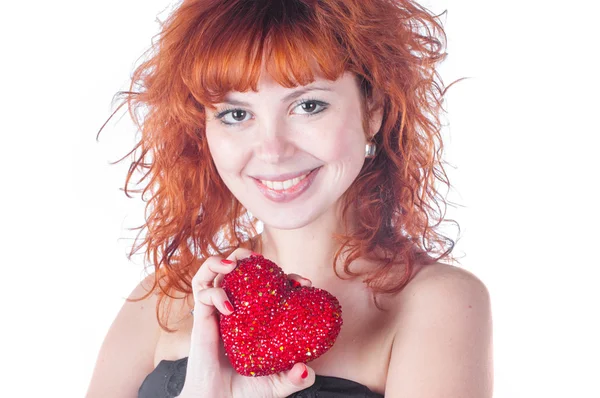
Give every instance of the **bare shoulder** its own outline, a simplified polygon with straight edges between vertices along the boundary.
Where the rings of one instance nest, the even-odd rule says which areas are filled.
[[[102,397],[126,397],[137,396],[138,389],[146,376],[153,368],[154,352],[160,329],[157,322],[155,313],[158,296],[154,291],[144,299],[137,301],[125,301],[112,323],[101,346],[92,375],[86,396],[87,398]],[[133,299],[139,299],[151,291],[155,274],[151,274],[134,287],[128,298]]]
[[[489,292],[485,284],[475,275],[467,270],[444,263],[436,263],[424,267],[411,281],[402,292],[397,302],[398,328],[404,329],[407,323],[430,322],[439,322],[450,323],[464,322],[467,318],[472,322],[486,323],[491,322],[491,301]]]
[[[479,301],[483,300],[489,303],[489,291],[483,282],[475,275],[467,270],[451,265],[443,263],[435,263],[424,267],[421,271],[417,273],[411,281],[406,287],[402,295],[401,301],[406,302],[406,300],[421,300],[446,301],[449,299],[460,299],[464,300],[475,299]]]
[[[386,395],[395,396],[428,397],[442,396],[455,397],[491,397],[493,381],[492,321],[490,295],[484,283],[471,272],[451,265],[436,263],[422,269],[399,295],[395,334],[386,385]]]

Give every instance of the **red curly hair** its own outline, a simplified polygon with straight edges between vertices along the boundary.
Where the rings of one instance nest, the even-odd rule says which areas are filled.
[[[437,16],[411,0],[184,0],[162,25],[162,29],[144,61],[134,71],[129,91],[120,93],[131,114],[141,133],[141,139],[127,156],[139,150],[130,167],[125,183],[125,194],[135,170],[146,170],[140,182],[149,177],[148,185],[141,192],[146,205],[146,223],[136,229],[148,229],[142,242],[132,247],[130,256],[147,244],[145,260],[155,267],[153,290],[137,301],[156,291],[159,296],[156,313],[160,326],[170,333],[161,303],[174,292],[191,294],[191,279],[206,258],[213,255],[226,256],[245,242],[256,236],[258,219],[251,217],[220,179],[210,154],[205,133],[205,109],[221,101],[229,91],[256,90],[262,67],[282,86],[294,87],[312,82],[316,73],[334,81],[345,72],[353,72],[361,89],[365,132],[373,109],[366,105],[379,92],[384,122],[374,139],[378,149],[376,157],[366,161],[358,177],[342,198],[342,221],[347,225],[348,210],[354,207],[357,227],[352,236],[334,235],[340,246],[333,264],[335,272],[339,256],[346,253],[343,269],[347,275],[358,276],[348,266],[358,257],[375,260],[382,265],[363,277],[375,294],[398,292],[409,282],[416,262],[429,264],[450,256],[455,242],[435,231],[444,219],[446,202],[435,186],[436,180],[450,187],[441,159],[442,147],[440,118],[445,90],[435,66],[445,58],[446,36]]]

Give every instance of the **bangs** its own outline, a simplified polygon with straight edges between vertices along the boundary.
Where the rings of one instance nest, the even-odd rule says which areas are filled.
[[[279,85],[290,88],[311,83],[316,76],[335,81],[347,68],[343,50],[335,38],[335,33],[318,20],[312,8],[300,0],[250,0],[218,2],[205,11],[188,37],[182,50],[183,55],[180,67],[181,77],[196,100],[206,106],[221,102],[229,91],[244,92],[250,90],[256,91],[259,78],[265,70]]]

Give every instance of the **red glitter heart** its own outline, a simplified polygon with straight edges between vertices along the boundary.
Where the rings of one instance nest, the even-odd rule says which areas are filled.
[[[234,308],[233,314],[220,317],[220,331],[224,344],[226,354],[235,370],[241,375],[250,376],[264,376],[288,370],[297,362],[306,363],[317,358],[326,352],[333,346],[342,326],[341,307],[337,299],[325,290],[311,287],[293,286],[279,266],[262,256],[253,256],[239,261],[235,270],[225,276],[221,287],[225,290]]]

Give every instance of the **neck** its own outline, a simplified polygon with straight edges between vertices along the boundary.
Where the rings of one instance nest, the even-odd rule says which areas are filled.
[[[286,230],[278,229],[265,225],[262,234],[257,238],[261,239],[262,249],[262,255],[280,266],[286,274],[294,273],[311,280],[314,284],[337,278],[333,270],[333,262],[335,254],[341,245],[333,238],[333,233],[346,233],[341,222],[341,211],[337,208],[325,213],[311,223],[301,228]],[[338,260],[338,272],[342,269],[339,264],[345,260],[343,253]]]

